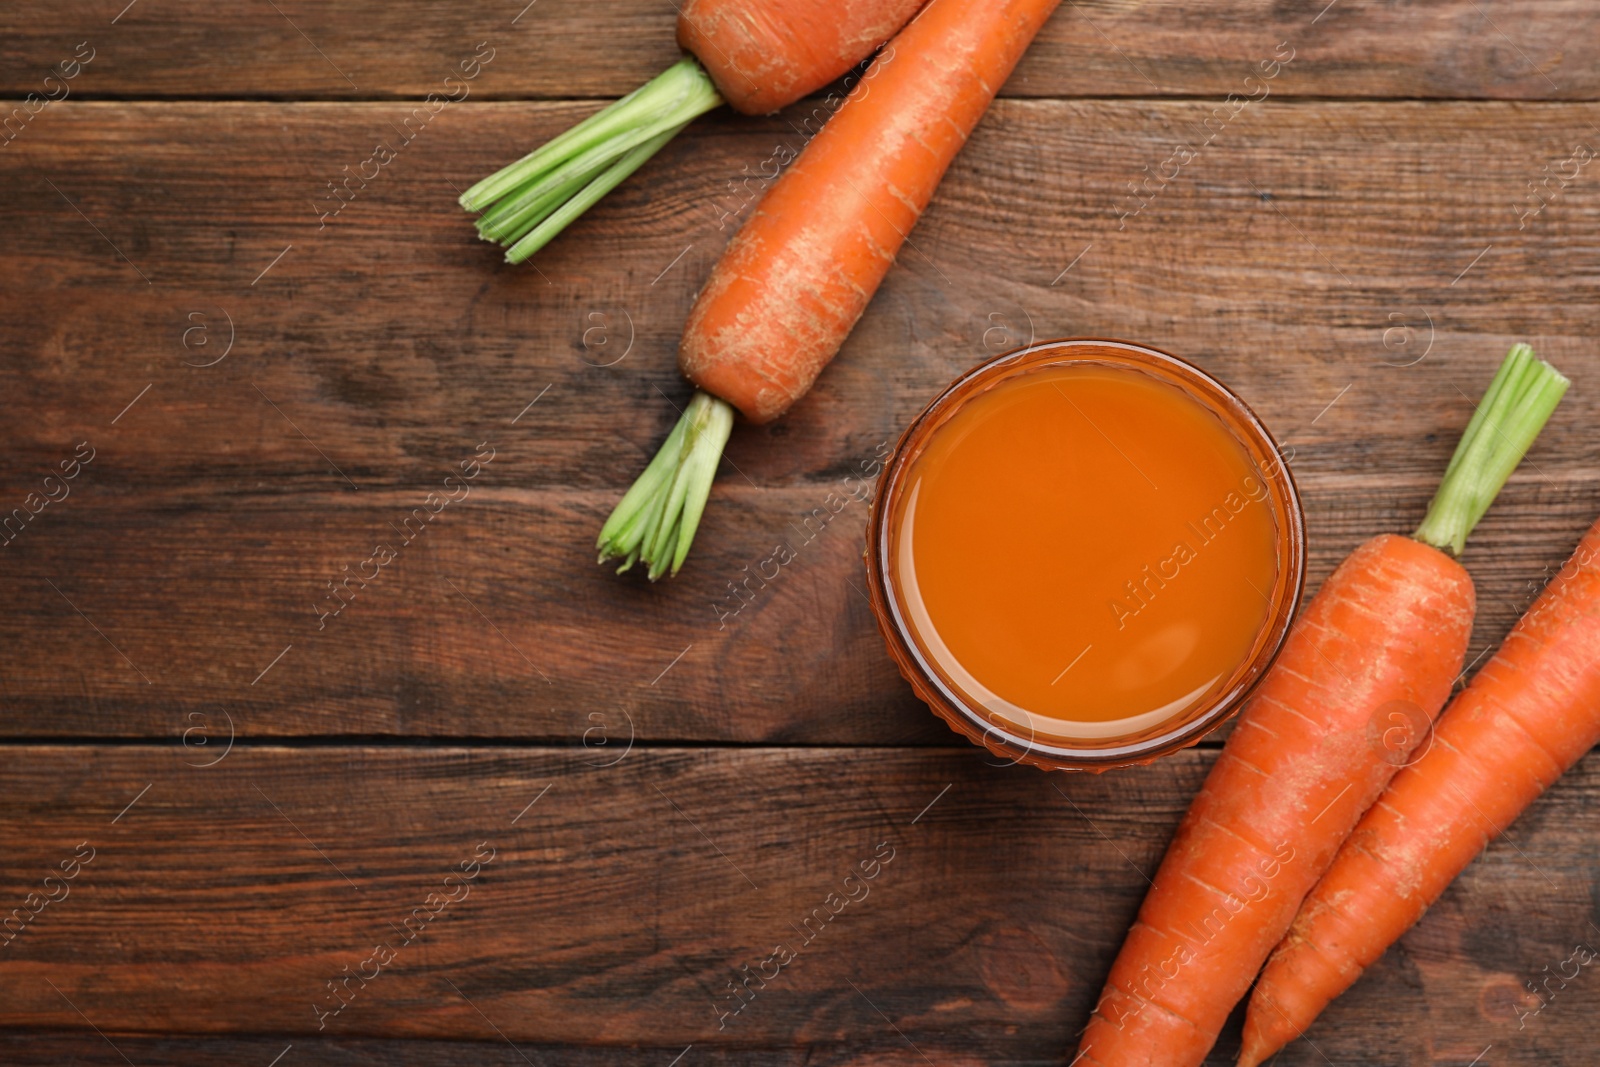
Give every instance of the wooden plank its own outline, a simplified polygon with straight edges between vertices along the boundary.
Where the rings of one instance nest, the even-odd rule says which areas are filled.
[[[66,858],[94,854],[4,949],[0,1025],[58,1032],[98,1029],[137,1061],[195,1062],[215,1041],[176,1051],[156,1033],[260,1035],[247,1062],[266,1062],[288,1042],[313,1063],[349,1049],[375,1056],[395,1037],[515,1044],[531,1057],[554,1045],[601,1046],[640,1062],[664,1063],[688,1046],[712,1060],[758,1050],[756,1062],[778,1062],[808,1046],[832,1062],[1058,1062],[1090,1006],[1169,834],[1212,757],[1191,751],[1157,765],[1093,778],[987,766],[973,750],[638,749],[606,768],[581,749],[237,748],[210,768],[187,767],[174,748],[16,746],[0,789],[0,883],[15,906]],[[1597,992],[1579,980],[1520,1031],[1506,991],[1595,937],[1586,922],[1600,853],[1590,830],[1600,779],[1589,760],[1476,865],[1417,929],[1283,1061],[1463,1064],[1493,1042],[1496,1063],[1531,1063],[1584,1039]],[[718,1028],[718,1001],[744,964],[764,961],[782,943],[797,956]],[[318,1034],[318,1000],[346,966],[366,971]],[[811,911],[846,889],[859,896],[825,921]],[[845,874],[890,849],[870,880],[844,885]],[[468,858],[489,853],[468,881],[444,882]],[[363,963],[386,937],[396,952],[384,967]],[[400,929],[423,904],[437,916]],[[433,1045],[434,1062],[455,1062],[456,1051]],[[1213,1062],[1230,1063],[1231,1031]],[[558,1062],[588,1062],[568,1048]],[[6,1062],[41,1062],[39,1050]]]
[[[421,96],[443,90],[443,79],[486,42],[494,57],[471,88],[475,99],[620,97],[660,71],[677,56],[671,0],[615,0],[600,5],[573,0],[504,0],[471,6],[394,4],[373,0],[326,5],[297,0],[221,8],[204,0],[105,0],[66,8],[43,0],[19,0],[0,10],[0,95],[64,90],[43,78],[85,41],[95,58],[67,88],[81,96],[365,99]],[[1281,2],[1238,0],[1198,7],[1175,0],[1098,0],[1064,5],[1047,26],[1005,91],[1022,96],[1130,96],[1250,93],[1243,80],[1285,40],[1295,49],[1294,75],[1273,88],[1276,94],[1309,96],[1538,99],[1593,99],[1600,86],[1600,15],[1579,0],[1535,0],[1512,7],[1470,0],[1398,6],[1367,0]]]
[[[1600,507],[1588,431],[1600,415],[1592,261],[1600,208],[1588,171],[1518,230],[1518,192],[1587,125],[1592,109],[1570,105],[1278,103],[1248,108],[1135,215],[1125,186],[1210,114],[1206,104],[1004,102],[983,125],[842,356],[792,415],[768,428],[739,427],[689,568],[655,588],[595,568],[588,549],[601,517],[668,428],[688,393],[672,367],[673,334],[722,241],[728,179],[795,134],[783,120],[711,122],[688,136],[524,270],[500,266],[454,207],[452,187],[493,166],[510,125],[537,137],[571,119],[572,105],[466,103],[447,111],[325,227],[312,203],[321,185],[402,115],[389,105],[64,104],[0,156],[9,254],[0,264],[5,515],[85,440],[95,452],[67,500],[49,506],[4,548],[7,735],[179,737],[193,714],[228,709],[246,736],[408,734],[572,740],[598,708],[625,710],[641,738],[935,744],[946,735],[909,697],[882,653],[860,590],[861,503],[839,495],[940,386],[976,359],[1039,335],[1124,335],[1188,356],[1233,384],[1289,444],[1309,508],[1314,583],[1363,536],[1413,527],[1483,384],[1510,341],[1528,338],[1576,379],[1573,392],[1465,557],[1483,592],[1474,654],[1497,640]],[[487,440],[496,458],[360,601],[319,630],[327,582],[358,568]],[[801,558],[732,619],[730,592],[784,539],[801,542],[836,505],[838,516],[802,546]]]
[[[153,508],[83,503],[51,538],[50,553],[22,551],[7,583],[18,609],[0,627],[14,653],[6,665],[6,736],[157,737],[203,739],[312,735],[510,737],[576,743],[582,738],[791,742],[949,744],[953,735],[910,694],[885,654],[861,587],[864,507],[854,503],[808,544],[792,531],[798,558],[721,627],[717,612],[731,610],[725,584],[761,555],[765,537],[805,518],[822,492],[729,485],[703,531],[702,568],[650,589],[594,567],[587,541],[611,500],[605,493],[484,487],[431,528],[353,602],[319,632],[314,608],[327,576],[370,552],[362,531],[385,537],[386,524],[415,503],[401,493],[232,499],[225,511],[175,503]],[[1530,580],[1560,560],[1555,538],[1575,535],[1591,517],[1593,488],[1552,491],[1528,479],[1508,489],[1507,509],[1487,523],[1468,562],[1478,577],[1482,609],[1471,655],[1486,650],[1532,598]],[[1341,480],[1314,489],[1309,508],[1318,536],[1311,575],[1319,581],[1353,545],[1376,529],[1407,529],[1426,506],[1428,490],[1395,479]],[[532,570],[524,544],[532,530],[544,544]],[[137,537],[106,536],[121,527],[140,531]]]
[[[277,1066],[384,1067],[398,1063],[423,1067],[526,1067],[529,1062],[548,1067],[606,1067],[619,1064],[665,1067],[686,1051],[685,1047],[544,1045],[535,1042],[477,1041],[464,1042],[420,1039],[330,1038],[301,1035],[286,1037],[175,1035],[168,1037],[117,1035],[113,1043],[94,1033],[31,1032],[0,1035],[0,1052],[13,1067],[55,1067],[66,1062],[82,1067],[125,1067],[129,1059],[141,1067],[208,1067],[220,1063],[242,1063],[269,1067],[276,1056],[284,1055]],[[849,1062],[858,1044],[851,1042],[812,1043],[804,1048],[725,1048],[693,1046],[679,1063],[745,1065],[753,1067],[796,1067]],[[888,1046],[874,1053],[876,1063],[902,1064],[905,1054]]]

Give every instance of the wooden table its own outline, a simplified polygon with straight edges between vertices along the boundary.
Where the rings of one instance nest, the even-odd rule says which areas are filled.
[[[862,506],[852,502],[741,610],[729,590],[958,371],[1035,336],[1126,336],[1184,355],[1233,384],[1287,443],[1307,501],[1314,584],[1363,537],[1413,528],[1478,393],[1511,342],[1525,338],[1572,376],[1575,388],[1465,554],[1481,598],[1472,654],[1492,648],[1600,508],[1596,294],[1600,171],[1571,161],[1600,144],[1600,12],[1575,0],[1088,2],[1061,8],[978,131],[850,342],[810,396],[777,425],[737,428],[689,567],[656,588],[593,565],[596,526],[689,395],[672,360],[679,323],[778,145],[798,147],[813,102],[771,118],[706,117],[527,267],[505,267],[454,205],[458,190],[671,62],[674,11],[667,0],[393,3],[15,0],[0,11],[7,140],[0,146],[2,513],[34,501],[51,469],[79,460],[69,493],[6,531],[0,628],[0,914],[22,905],[63,862],[76,869],[68,891],[0,945],[0,1061],[13,1064],[955,1064],[1060,1062],[1074,1042],[1169,835],[1215,754],[1215,741],[1153,767],[1092,777],[993,765],[919,706],[887,660],[862,593]],[[1586,972],[1537,1013],[1527,988],[1600,933],[1600,763],[1589,759],[1493,847],[1281,1064],[1588,1064],[1600,979]],[[328,585],[393,541],[402,548],[337,616],[326,617]],[[729,988],[783,943],[797,956],[735,1016]],[[489,57],[466,98],[432,110],[422,101],[474,54]],[[866,897],[830,914],[827,903],[856,864],[890,854]],[[487,458],[468,495],[434,511],[445,478],[475,456]],[[1231,1064],[1237,1020],[1211,1062]]]

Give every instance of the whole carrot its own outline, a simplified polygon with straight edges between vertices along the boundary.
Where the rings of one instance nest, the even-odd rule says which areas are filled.
[[[1567,381],[1519,344],[1506,358],[1467,429],[1421,526],[1411,539],[1384,534],[1359,546],[1323,584],[1244,711],[1167,851],[1081,1041],[1080,1061],[1097,1067],[1193,1067],[1203,1062],[1225,1020],[1360,816],[1382,790],[1408,749],[1373,744],[1372,726],[1398,713],[1409,723],[1428,722],[1439,712],[1462,665],[1475,607],[1469,574],[1453,559],[1468,535],[1559,401]]]
[[[899,30],[927,0],[855,0],[843,5],[823,0],[686,0],[678,9],[678,40],[690,54],[644,86],[468,189],[459,199],[465,210],[483,213],[476,224],[481,237],[508,246],[507,261],[526,260],[663,147],[694,118],[726,102],[748,115],[775,111],[828,84],[865,59]]]
[[[700,388],[667,444],[612,514],[598,540],[601,561],[620,556],[623,570],[642,557],[652,579],[681,566],[705,502],[714,469],[730,430],[734,407],[758,424],[776,418],[804,394],[859,319],[955,155],[1059,0],[933,0],[882,52],[843,105],[768,192],[726,250],[696,300],[680,343],[679,369]]]
[[[934,0],[886,49],[845,104],[769,192],[729,246],[696,300],[680,343],[679,367],[694,384],[730,403],[755,423],[771,422],[804,394],[859,319],[955,156],[1055,5],[1057,0]]]
[[[1306,898],[1287,937],[1271,957],[1252,996],[1247,1013],[1240,1067],[1254,1067],[1309,1027],[1318,1014],[1411,927],[1457,875],[1538,796],[1600,739],[1600,525],[1598,521],[1490,660],[1441,716],[1430,746],[1414,764],[1402,770],[1345,843],[1322,880]]]

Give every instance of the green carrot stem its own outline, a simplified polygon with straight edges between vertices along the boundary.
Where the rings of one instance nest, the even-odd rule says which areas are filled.
[[[643,86],[565,131],[514,163],[475,184],[460,197],[460,204],[468,211],[479,211],[536,175],[590,147],[658,116],[663,107],[675,101],[684,89],[686,76],[692,79],[693,71],[684,68],[699,66],[686,57]]]
[[[733,409],[727,402],[698,390],[657,454],[613,510],[596,541],[601,564],[617,557],[624,560],[617,573],[628,570],[637,560],[645,561],[651,582],[666,574],[676,574],[685,560],[706,505],[715,472],[733,425]]]
[[[606,171],[590,182],[517,239],[506,252],[507,262],[520,263],[528,259],[613,188],[641,166],[675,136],[684,127],[680,125],[667,130],[638,146],[620,158]]]
[[[461,195],[459,202],[466,211],[481,211],[536,176],[583,150],[631,127],[648,108],[640,97],[673,71],[670,67],[664,74],[565,131],[515,162],[478,182]]]
[[[557,208],[576,190],[588,184],[595,175],[605,172],[621,159],[635,157],[638,146],[653,143],[657,146],[638,159],[634,168],[650,156],[684,125],[673,117],[617,136],[600,145],[580,153],[530,184],[518,188],[514,195],[509,194],[482,215],[477,224],[480,235],[492,240],[515,241],[533,227],[534,223],[525,221],[534,209],[548,202],[554,193]]]
[[[1413,536],[1420,541],[1459,555],[1467,538],[1550,417],[1571,383],[1551,365],[1536,358],[1530,345],[1518,343],[1511,348],[1465,430],[1425,518]]]
[[[557,175],[564,180],[557,182],[543,181],[512,198],[503,200],[478,220],[477,227],[480,239],[496,243],[517,240],[551,215],[593,179],[588,173]]]
[[[708,75],[696,60],[686,57],[643,86],[468,189],[459,199],[463,209],[483,213],[477,224],[482,238],[515,247],[537,233],[543,238],[525,245],[513,262],[524,260],[662,147],[691,120],[723,103]]]

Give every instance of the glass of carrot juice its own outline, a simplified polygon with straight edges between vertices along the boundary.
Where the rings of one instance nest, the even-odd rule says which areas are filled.
[[[1246,405],[1221,383],[1183,360],[1143,346],[1112,340],[1072,339],[1032,345],[984,363],[955,381],[906,429],[883,472],[869,521],[866,554],[872,603],[891,654],[917,694],[956,731],[1009,760],[1048,769],[1095,770],[1145,763],[1193,743],[1236,712],[1280,649],[1300,600],[1305,560],[1303,514],[1294,482],[1271,435]]]

